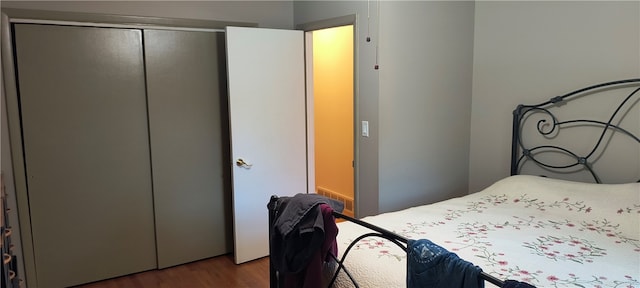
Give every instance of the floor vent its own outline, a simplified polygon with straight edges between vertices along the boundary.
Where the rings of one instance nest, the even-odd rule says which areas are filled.
[[[344,209],[343,214],[354,217],[354,202],[353,198],[345,196],[341,194],[326,188],[318,186],[317,189],[317,194],[322,195],[326,197],[340,201],[344,203]]]

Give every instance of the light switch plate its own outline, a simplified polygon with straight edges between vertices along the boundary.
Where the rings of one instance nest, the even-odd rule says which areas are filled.
[[[369,122],[367,121],[362,121],[361,124],[361,135],[364,137],[369,137]]]

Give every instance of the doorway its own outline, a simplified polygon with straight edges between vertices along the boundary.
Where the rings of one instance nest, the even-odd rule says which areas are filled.
[[[355,179],[354,137],[354,25],[345,25],[307,32],[307,77],[308,85],[307,90],[308,96],[309,145],[308,153],[309,161],[309,191],[314,192],[341,201],[345,204],[344,214],[354,216],[355,206]]]

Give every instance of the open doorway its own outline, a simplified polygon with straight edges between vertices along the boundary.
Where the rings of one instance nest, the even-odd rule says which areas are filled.
[[[339,200],[345,203],[345,214],[354,216],[355,207],[354,132],[354,25],[346,25],[310,31],[306,33],[307,43],[307,95],[309,95],[307,113],[309,121],[309,148],[308,152],[309,162],[309,190],[328,197]]]

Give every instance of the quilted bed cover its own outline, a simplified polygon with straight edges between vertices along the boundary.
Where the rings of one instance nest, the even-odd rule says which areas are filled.
[[[485,272],[504,280],[509,279],[527,282],[538,287],[640,287],[640,183],[620,184],[588,184],[533,176],[519,175],[505,178],[482,191],[466,196],[428,205],[363,218],[362,220],[411,239],[428,239],[480,267]],[[406,283],[406,256],[404,251],[389,241],[376,237],[362,239],[349,253],[344,264],[362,287],[404,287]],[[340,222],[337,243],[342,254],[350,242],[360,235],[371,231],[352,222]],[[354,287],[342,272],[338,278],[336,287]],[[486,287],[495,287],[487,282]]]

